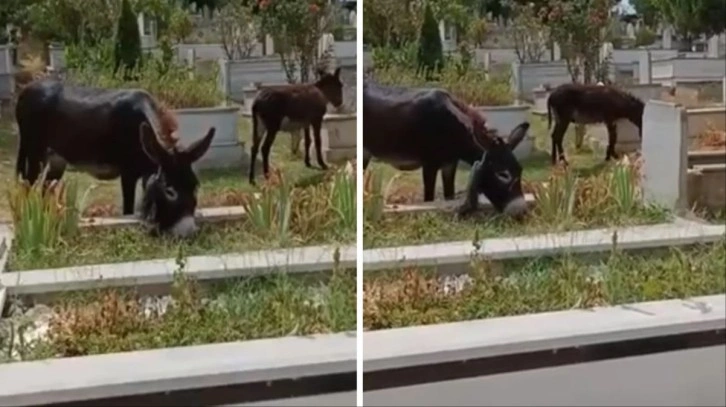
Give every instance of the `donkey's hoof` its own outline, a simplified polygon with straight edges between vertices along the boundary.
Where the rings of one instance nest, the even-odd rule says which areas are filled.
[[[312,164],[308,161],[306,161],[305,164],[306,167],[309,168],[313,168]]]
[[[323,163],[318,164],[320,165],[321,170],[325,171],[328,170],[329,167],[325,164]]]

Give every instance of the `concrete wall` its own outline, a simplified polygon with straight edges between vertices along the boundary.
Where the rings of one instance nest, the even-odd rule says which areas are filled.
[[[669,86],[673,86],[680,82],[690,82],[721,81],[726,71],[726,58],[689,58],[680,57],[671,59],[655,60],[651,62],[652,81],[655,83],[661,83]]]
[[[14,79],[13,74],[15,70],[12,62],[11,51],[12,47],[4,45],[0,45],[0,101],[11,99],[14,91]]]

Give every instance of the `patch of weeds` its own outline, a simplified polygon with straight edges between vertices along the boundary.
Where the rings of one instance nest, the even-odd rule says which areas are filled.
[[[726,264],[726,239],[716,243],[687,250],[669,249],[660,255],[628,255],[615,250],[604,260],[591,260],[566,256],[504,263],[492,263],[475,257],[468,274],[457,276],[439,277],[430,269],[411,268],[401,271],[384,272],[364,277],[364,328],[370,330],[461,321],[599,306],[681,298],[722,293],[726,291],[726,276],[723,271]]]
[[[47,167],[33,185],[25,181],[18,181],[7,193],[7,197],[13,222],[14,234],[14,250],[22,256],[33,257],[58,248],[66,241],[76,236],[79,231],[79,222],[83,197],[79,193],[78,184],[72,180],[68,182],[60,181],[46,182]]]
[[[44,334],[35,339],[35,345],[24,354],[5,360],[30,360],[51,357],[64,357],[205,344],[286,336],[336,332],[355,329],[355,273],[348,270],[336,270],[331,276],[316,284],[282,273],[278,273],[202,286],[180,270],[184,267],[183,261],[175,275],[170,295],[161,297],[143,297],[133,290],[121,289],[106,289],[65,297],[54,305]]]
[[[180,247],[189,255],[216,254],[297,246],[353,242],[355,238],[355,199],[354,176],[346,175],[350,179],[342,180],[340,175],[332,174],[330,179],[304,188],[294,188],[281,177],[264,187],[258,196],[248,196],[245,206],[248,216],[240,220],[216,223],[202,223],[198,234],[191,240],[181,240],[168,237],[151,237],[141,227],[91,228],[81,230],[73,236],[60,241],[52,247],[32,255],[13,249],[7,266],[8,270],[23,270],[106,263],[173,257]]]

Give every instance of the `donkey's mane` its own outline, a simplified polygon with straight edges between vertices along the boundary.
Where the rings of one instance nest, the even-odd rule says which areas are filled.
[[[614,89],[619,94],[629,101],[640,106],[645,104],[640,98],[625,90],[619,87],[611,87],[611,89]]]
[[[164,103],[154,99],[154,105],[161,127],[161,134],[158,136],[165,145],[173,146],[177,144],[179,140],[177,132],[178,128],[178,121],[173,111]]]

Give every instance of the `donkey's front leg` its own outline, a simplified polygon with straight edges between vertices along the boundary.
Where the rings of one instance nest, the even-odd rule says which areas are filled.
[[[322,148],[321,134],[322,120],[322,116],[319,121],[312,123],[314,136],[316,154],[316,158],[319,165],[323,170],[327,170],[328,168],[323,159],[322,154],[321,148]]]
[[[453,163],[449,163],[442,166],[441,171],[441,175],[443,187],[444,197],[445,200],[453,200],[455,197],[455,179],[458,161],[454,161]]]
[[[424,202],[434,201],[435,196],[435,192],[436,176],[439,169],[439,165],[424,164],[422,171],[423,172],[424,194]]]
[[[482,161],[475,161],[471,169],[467,186],[465,198],[461,206],[456,209],[456,217],[462,218],[475,212],[479,206],[479,192],[478,187],[481,175],[480,172]]]
[[[310,126],[306,125],[304,128],[304,141],[305,151],[304,162],[306,167],[311,168],[312,168],[312,166],[310,162],[310,155],[309,150],[311,142],[310,131]]]

